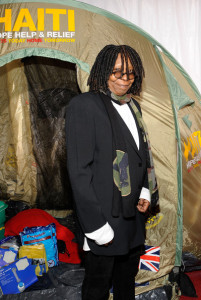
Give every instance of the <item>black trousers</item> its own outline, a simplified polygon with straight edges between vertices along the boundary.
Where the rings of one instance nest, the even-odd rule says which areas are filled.
[[[127,255],[117,256],[99,256],[94,254],[90,251],[86,252],[84,260],[85,272],[85,276],[82,287],[82,300],[108,300],[109,296],[109,291],[113,286],[113,300],[135,300],[135,277],[138,271],[139,260],[142,253],[141,251],[142,247],[138,247],[130,251]]]

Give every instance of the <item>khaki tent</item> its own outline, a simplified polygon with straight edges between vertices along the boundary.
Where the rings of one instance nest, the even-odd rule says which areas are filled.
[[[128,44],[139,52],[145,68],[145,78],[141,95],[138,99],[142,107],[143,115],[148,127],[153,152],[160,197],[160,212],[148,219],[146,225],[146,244],[160,248],[160,267],[158,272],[140,271],[137,278],[137,283],[149,282],[148,286],[136,288],[138,294],[163,285],[174,266],[180,266],[182,251],[188,251],[200,258],[201,248],[200,236],[201,192],[200,182],[201,174],[201,107],[200,94],[190,78],[174,58],[160,44],[139,28],[123,19],[106,11],[72,0],[54,0],[34,1],[2,0],[0,6],[0,131],[0,194],[1,200],[11,199],[17,201],[22,200],[34,207],[46,209],[55,215],[60,216],[72,209],[72,204],[65,163],[64,108],[72,96],[77,93],[87,91],[88,88],[86,84],[90,69],[98,52],[107,44]]]

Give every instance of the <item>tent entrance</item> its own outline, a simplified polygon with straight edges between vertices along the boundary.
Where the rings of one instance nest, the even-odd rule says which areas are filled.
[[[7,97],[3,97],[8,109],[6,126],[9,133],[5,139],[6,150],[2,158],[4,162],[4,166],[1,171],[5,170],[6,174],[0,174],[0,188],[5,191],[0,196],[2,199],[23,200],[27,202],[32,206],[48,210],[65,210],[72,209],[72,197],[66,165],[65,128],[65,110],[71,98],[80,92],[77,82],[75,64],[45,57],[32,56],[22,59],[22,61],[17,61],[11,63],[6,66],[6,77],[4,79],[9,90]],[[14,80],[12,86],[8,83]],[[11,166],[10,160],[14,160]]]

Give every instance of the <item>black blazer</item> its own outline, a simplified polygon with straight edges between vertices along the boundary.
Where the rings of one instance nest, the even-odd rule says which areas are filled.
[[[104,105],[99,94],[89,92],[79,95],[72,99],[66,110],[66,133],[67,155],[67,166],[69,173],[77,215],[82,233],[90,233],[100,228],[108,222],[114,231],[114,239],[112,244],[106,247],[97,245],[93,240],[88,239],[88,244],[92,252],[101,255],[122,255],[128,253],[129,250],[144,243],[145,235],[145,226],[144,215],[140,213],[136,208],[136,216],[131,218],[125,218],[121,215],[118,217],[112,217],[111,213],[112,207],[113,190],[112,145],[112,134],[110,122]],[[142,187],[148,188],[148,184],[146,160],[144,145],[142,138],[142,134],[137,123],[140,143],[139,151],[129,130],[123,120],[117,112],[126,143],[129,160],[129,166],[131,181],[131,187],[135,193],[133,204],[136,207]]]

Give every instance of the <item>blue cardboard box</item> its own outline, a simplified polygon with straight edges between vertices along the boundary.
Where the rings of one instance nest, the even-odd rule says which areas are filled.
[[[0,269],[0,286],[3,294],[14,294],[22,292],[29,286],[31,285],[38,280],[37,276],[35,274],[35,269],[33,265],[31,264],[33,260],[26,258],[28,257],[24,257]]]
[[[14,249],[1,249],[0,247],[0,268],[6,265],[8,265],[16,260],[17,254],[19,252]]]

